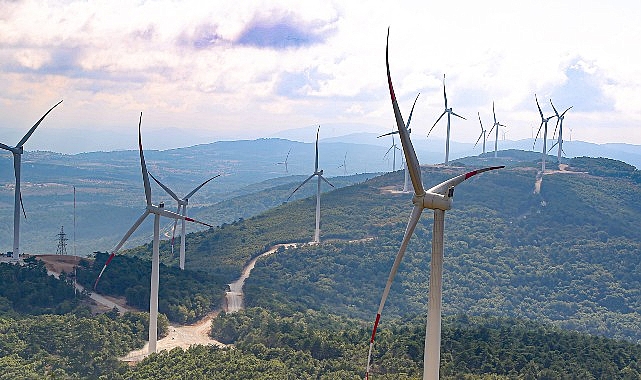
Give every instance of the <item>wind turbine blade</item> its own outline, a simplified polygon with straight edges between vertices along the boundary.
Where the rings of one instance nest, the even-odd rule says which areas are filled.
[[[410,125],[414,109],[416,103],[419,96],[420,96],[420,92],[419,92],[416,97],[412,107],[407,122],[406,127],[410,132]]]
[[[497,125],[499,124],[494,124],[491,128],[487,134],[489,135],[487,136],[490,136],[494,128],[497,127],[498,129]]]
[[[151,196],[151,189],[148,176],[148,173],[145,161],[142,144],[141,135],[141,127],[142,113],[141,111],[139,122],[139,151],[143,181],[144,188],[146,201],[147,205],[152,205]]]
[[[187,195],[183,198],[183,200],[187,200],[194,194],[199,190],[205,185],[212,180],[220,176],[222,174],[218,174],[218,175],[212,177],[202,183],[194,189]]]
[[[497,121],[495,111],[495,105],[493,101],[493,112],[494,124],[497,124]]]
[[[425,193],[422,182],[419,162],[409,136],[409,133],[403,121],[402,115],[400,111],[394,91],[389,66],[389,27],[388,30],[386,48],[386,66],[389,90],[396,122],[404,152],[405,158],[414,190],[416,195],[421,195]]]
[[[316,142],[315,151],[315,172],[319,171],[318,170],[319,155],[318,150],[318,140],[319,136],[320,124],[317,130]]]
[[[2,143],[0,143],[0,148],[3,149],[10,151],[13,151],[13,148],[6,145]]]
[[[535,93],[535,98],[539,113],[540,113],[541,119],[544,119],[544,116],[540,107],[537,96],[536,95]]]
[[[544,122],[542,121],[539,128],[537,132],[537,134],[534,140],[533,149],[534,149],[536,143],[536,139],[537,140],[540,133],[541,129],[543,126]]]
[[[558,141],[556,142],[548,149],[548,153],[556,146],[558,145]]]
[[[568,107],[560,116],[562,118],[564,117],[565,113],[571,109],[572,108],[574,107],[572,106]]]
[[[477,140],[474,146],[475,147],[483,136],[483,131],[482,131]]]
[[[19,194],[20,205],[25,219],[27,219],[27,218],[23,202],[21,194],[21,191]]]
[[[16,146],[16,148],[22,147],[30,137],[38,126],[49,113],[62,102],[62,100],[56,104],[47,111],[38,121],[25,135]]]
[[[458,117],[463,119],[466,120],[467,120],[466,118],[462,116],[457,114],[452,111],[451,114]]]
[[[442,195],[446,195],[449,189],[454,187],[473,176],[483,172],[504,168],[506,166],[502,165],[503,166],[497,166],[487,167],[469,172],[455,177],[441,183],[431,188],[426,192],[430,193],[434,193]]]
[[[553,104],[551,99],[550,98],[550,102],[557,118],[559,117],[559,114],[557,110]]]
[[[336,187],[332,184],[326,179],[321,175],[318,176],[329,185],[332,187]]]
[[[398,134],[398,131],[391,131],[393,132],[386,133],[379,136],[376,137],[378,138],[383,137],[395,134]]]
[[[443,89],[444,99],[445,109],[447,109],[448,103],[446,94],[445,81],[445,73],[443,76]]]
[[[158,180],[153,174],[149,173],[148,173],[156,183],[168,193],[171,197],[177,201],[180,201],[180,198],[170,189],[165,185]]]
[[[105,270],[107,266],[119,250],[124,244],[127,240],[140,225],[149,214],[147,209],[136,221],[123,237],[119,243],[113,248],[110,255],[96,279],[94,283],[93,289],[96,289],[99,281]]]
[[[287,199],[289,202],[289,200],[293,194],[309,181],[316,175],[318,175],[315,173],[311,175],[304,181],[293,191],[292,192]]]
[[[207,223],[188,217],[160,208],[153,212],[158,214],[158,215],[178,220],[178,219],[187,221],[203,225],[210,227],[214,227],[213,226]]]
[[[385,158],[389,153],[394,147],[394,145],[392,145],[387,151],[384,156]]]
[[[391,269],[382,296],[377,313],[370,340],[369,352],[368,354],[366,375],[367,379],[370,370],[372,350],[379,322],[386,300],[388,296],[395,276],[402,260],[408,244],[411,237],[420,218],[423,209],[421,205],[415,205],[409,219],[402,242]]]
[[[436,125],[447,112],[445,110],[439,117],[429,131],[427,135],[428,138],[429,136]]]

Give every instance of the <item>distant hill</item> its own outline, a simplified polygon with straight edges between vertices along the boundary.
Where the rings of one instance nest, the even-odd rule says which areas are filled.
[[[144,203],[141,182],[138,152],[134,150],[123,151],[82,153],[73,155],[39,151],[24,153],[22,172],[22,190],[27,219],[21,222],[21,247],[24,252],[45,254],[55,252],[58,232],[63,225],[70,241],[68,249],[72,251],[73,237],[73,186],[76,186],[76,252],[83,256],[98,250],[107,250],[114,246],[133,220],[137,218]],[[259,198],[264,205],[247,206],[242,213],[236,212],[228,213],[226,200],[234,198],[241,194],[250,194],[253,186],[271,187],[268,181],[275,180],[275,185],[283,184],[291,178],[291,185],[311,174],[314,164],[314,144],[275,138],[253,140],[223,141],[164,151],[148,150],[146,156],[150,171],[156,175],[178,194],[185,194],[206,179],[217,174],[223,175],[203,188],[191,200],[191,215],[201,216],[199,208],[223,206],[210,221],[215,224],[228,223],[238,218],[256,214],[285,200],[286,187],[277,192],[266,191]],[[320,165],[327,177],[346,177],[348,181],[361,181],[355,174],[388,172],[392,170],[394,161],[392,153],[384,157],[392,142],[390,137],[377,139],[375,134],[357,134],[324,139],[321,128]],[[10,155],[0,153],[0,251],[11,251],[13,216],[13,167]],[[636,166],[641,166],[639,146],[620,144],[598,145],[569,141],[564,144],[564,150],[571,156],[600,156],[623,160]],[[421,163],[440,163],[443,159],[444,141],[428,140],[418,134],[413,137]],[[466,157],[473,157],[480,152],[481,147],[453,142],[451,146],[452,161],[465,163]],[[500,150],[515,146],[526,151],[532,148],[532,140],[523,140],[519,142],[499,141]],[[173,209],[173,201],[154,184],[154,200],[163,201]],[[130,247],[150,241],[150,233],[134,234]],[[397,151],[396,169],[400,170],[402,163],[401,151]],[[515,162],[524,162],[524,151],[514,158]],[[501,150],[498,155],[512,154],[518,150]],[[530,152],[532,165],[541,158]],[[492,162],[493,153],[485,153],[486,162]],[[274,197],[276,193],[285,195],[278,203]],[[289,151],[287,170],[283,164]],[[266,195],[273,200],[264,203]],[[326,136],[333,134],[326,128]],[[150,231],[144,225],[142,231]],[[309,140],[313,141],[313,132]]]

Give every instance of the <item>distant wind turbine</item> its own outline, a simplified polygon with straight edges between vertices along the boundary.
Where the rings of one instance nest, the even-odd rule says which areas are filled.
[[[328,180],[323,177],[323,170],[318,170],[319,163],[318,142],[320,125],[317,130],[316,142],[315,149],[315,167],[314,172],[293,191],[288,198],[288,201],[293,194],[309,181],[315,176],[318,176],[317,189],[316,216],[316,222],[314,238],[314,243],[320,243],[320,208],[321,180],[325,181],[329,186],[334,187]]]
[[[494,102],[493,103],[493,115],[494,123],[492,127],[488,133],[489,136],[496,127],[495,133],[494,156],[496,158],[497,158],[498,152],[498,139],[499,127],[508,127],[498,122],[496,116]]]
[[[177,213],[185,217],[187,216],[187,207],[190,197],[193,195],[205,185],[212,180],[220,176],[219,174],[208,179],[195,188],[183,198],[179,198],[173,191],[161,182],[150,173],[149,174],[153,180],[171,196],[178,204]],[[182,271],[185,267],[186,230],[186,220],[182,218],[182,223],[180,236],[181,240],[179,262],[179,266]],[[178,219],[175,219],[172,231],[171,248],[173,257],[175,232],[176,230]]]
[[[395,117],[406,161],[408,165],[414,191],[414,196],[412,201],[414,205],[402,242],[388,278],[378,310],[371,337],[365,379],[369,379],[372,351],[376,332],[384,305],[393,281],[410,239],[420,218],[423,209],[434,209],[434,216],[431,265],[428,307],[428,317],[425,342],[423,379],[438,380],[439,375],[441,325],[441,318],[443,246],[444,213],[451,208],[455,186],[475,175],[487,171],[501,168],[504,166],[489,167],[473,171],[457,176],[431,188],[426,191],[423,187],[421,176],[420,166],[402,117],[395,95],[390,74],[388,56],[388,45],[386,45],[386,61],[388,84]]]
[[[486,132],[487,132],[483,127],[482,122],[480,116],[480,112],[477,112],[481,130],[481,132],[474,146],[475,147],[481,139],[482,137],[483,141],[483,146],[482,144],[483,150],[483,154],[485,154],[486,150]]]
[[[119,243],[115,246],[94,283],[94,290],[96,289],[99,281],[105,270],[115,255],[131,235],[150,214],[154,214],[154,230],[152,254],[152,261],[149,320],[149,342],[148,353],[156,352],[157,338],[158,295],[159,279],[159,255],[160,215],[174,219],[179,219],[197,223],[207,226],[212,227],[211,225],[193,219],[182,215],[165,210],[163,202],[157,206],[152,204],[151,196],[151,189],[143,151],[141,136],[141,127],[142,111],[139,122],[139,149],[141,168],[146,201],[146,208],[144,212],[136,221],[123,237]]]
[[[409,173],[406,159],[404,161],[404,181],[403,192],[409,192],[408,188],[409,178]],[[411,134],[411,129],[410,125],[413,113],[414,108],[420,93],[418,93],[415,99],[409,115],[408,120],[406,126],[407,131],[408,129],[408,134]],[[394,131],[379,136],[376,138],[380,138],[386,136],[400,133],[396,130],[392,130]]]
[[[344,160],[342,164],[338,166],[338,170],[339,169],[342,167],[344,170],[344,175],[347,175],[346,161],[347,151],[344,156]]]
[[[286,173],[288,173],[288,158],[291,152],[291,147],[287,153],[286,158],[283,162],[278,162],[277,165],[284,165],[286,170]]]
[[[558,127],[559,134],[557,142],[549,149],[551,150],[558,145],[557,159],[557,163],[560,163],[563,150],[562,148],[563,142],[563,123],[564,117],[566,112],[570,110],[573,106],[569,107],[559,115],[550,98],[550,102],[555,113],[557,120],[553,136],[553,140],[556,133]]]
[[[395,172],[396,155],[396,151],[398,150],[401,151],[401,149],[397,146],[395,142],[394,135],[391,133],[387,134],[392,136],[392,144],[385,154],[383,158],[387,157],[391,150],[393,158],[393,168],[392,172]]]
[[[444,100],[445,108],[443,113],[439,117],[434,124],[426,136],[428,137],[433,129],[443,116],[447,114],[447,127],[446,146],[445,165],[447,165],[449,161],[449,151],[450,135],[451,115],[453,115],[466,120],[466,118],[457,114],[453,112],[452,107],[448,108],[448,102],[446,94],[445,83],[445,73],[443,77]]]
[[[548,121],[556,116],[555,115],[545,118],[538,101],[535,93],[535,98],[537,105],[541,118],[541,123],[538,130],[534,141],[533,148],[534,149],[537,140],[542,128],[544,129],[543,138],[542,158],[541,175],[545,172],[546,165],[547,145],[547,135]]]
[[[30,129],[17,144],[13,147],[0,143],[0,148],[10,151],[13,155],[15,181],[14,196],[14,221],[13,226],[14,230],[13,251],[13,260],[18,262],[20,254],[19,242],[20,224],[20,210],[22,207],[22,211],[26,219],[26,215],[22,201],[20,186],[21,182],[21,158],[24,151],[23,146],[43,120],[52,110],[62,102],[62,100],[47,111]]]

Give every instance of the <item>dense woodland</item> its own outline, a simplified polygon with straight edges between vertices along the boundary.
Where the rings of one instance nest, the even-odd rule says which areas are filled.
[[[580,158],[568,161],[573,173],[555,173],[544,176],[540,194],[533,192],[536,171],[531,163],[477,176],[456,188],[454,208],[446,214],[442,375],[448,379],[638,379],[641,375],[641,289],[641,191],[636,170],[616,161]],[[147,313],[91,315],[79,296],[74,294],[66,275],[57,280],[47,275],[43,265],[31,260],[25,267],[0,264],[0,274],[18,285],[0,289],[0,374],[27,374],[23,378],[93,378],[140,379],[163,378],[280,379],[284,378],[357,379],[363,376],[373,317],[411,209],[410,195],[388,192],[401,186],[403,172],[399,171],[322,195],[322,245],[286,249],[259,260],[245,286],[247,310],[214,318],[212,336],[234,348],[197,347],[154,354],[131,369],[115,359],[142,345],[146,335]],[[276,243],[308,242],[313,234],[315,198],[286,203],[264,213],[187,236],[187,270],[180,271],[166,241],[161,249],[160,310],[173,322],[190,322],[219,307],[227,284],[237,278],[244,264]],[[374,371],[376,379],[420,379],[431,237],[431,211],[425,210],[398,274],[383,315],[375,348]],[[129,304],[146,310],[149,300],[150,244],[115,257],[97,288],[102,293],[126,297]],[[77,279],[90,289],[108,254],[96,253],[95,261],[83,261]],[[424,168],[422,177],[427,188],[467,169],[463,168]]]

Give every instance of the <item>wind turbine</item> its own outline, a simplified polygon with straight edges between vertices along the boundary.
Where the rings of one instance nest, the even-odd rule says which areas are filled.
[[[407,162],[408,161],[404,160],[404,181],[403,192],[408,192],[409,173],[408,170]],[[407,131],[408,129],[408,134],[411,134],[411,128],[410,126],[411,120],[413,113],[414,107],[418,98],[421,94],[419,92],[416,97],[410,112],[406,126]],[[394,131],[379,136],[376,138],[378,138],[390,135],[398,134],[400,132],[392,130]]]
[[[162,183],[150,173],[149,174],[153,180],[171,196],[178,204],[177,213],[185,217],[187,216],[187,206],[189,202],[189,198],[193,195],[205,185],[212,180],[220,176],[219,174],[208,179],[195,188],[183,198],[179,198],[172,190]],[[185,262],[186,220],[182,218],[181,235],[180,233],[181,240],[179,262],[179,266],[181,270],[184,270]],[[171,248],[173,257],[174,242],[175,232],[177,225],[178,219],[175,219],[174,225],[172,231]]]
[[[401,150],[396,144],[395,142],[394,135],[390,133],[391,134],[387,134],[392,136],[392,144],[385,154],[383,158],[387,157],[390,152],[391,151],[392,151],[393,159],[393,170],[391,171],[395,172],[396,152],[396,150]]]
[[[101,277],[107,266],[112,260],[115,255],[131,235],[150,214],[154,214],[154,232],[152,254],[152,266],[151,277],[149,323],[149,342],[148,353],[156,352],[157,334],[158,298],[159,276],[159,254],[160,216],[189,221],[211,227],[211,225],[193,219],[164,209],[164,204],[154,205],[151,200],[151,189],[143,151],[141,136],[141,127],[142,111],[139,122],[139,149],[141,168],[146,201],[146,208],[144,212],[136,221],[112,251],[95,281],[94,286],[95,290]]]
[[[286,156],[286,159],[282,162],[278,162],[277,165],[284,165],[286,170],[286,173],[288,173],[288,158],[291,152],[291,148],[290,148]]]
[[[563,140],[562,135],[563,131],[562,126],[563,128],[563,122],[565,113],[574,107],[572,106],[569,107],[559,115],[550,98],[550,102],[555,113],[557,120],[553,136],[553,140],[556,133],[557,127],[558,129],[559,133],[557,142],[549,149],[552,150],[558,144],[557,163],[560,163],[561,157],[562,152],[563,152],[562,148]]]
[[[293,191],[288,198],[288,201],[293,194],[309,181],[315,176],[318,176],[317,189],[316,216],[316,221],[314,239],[314,243],[320,243],[320,196],[321,180],[325,181],[328,184],[332,187],[335,187],[330,182],[323,177],[323,170],[319,171],[318,166],[319,157],[318,150],[318,142],[320,125],[317,130],[316,142],[315,149],[315,167],[314,172]]]
[[[439,375],[441,325],[442,274],[444,217],[445,211],[451,208],[455,186],[475,175],[487,171],[501,168],[505,166],[488,167],[457,176],[431,188],[426,191],[423,187],[421,176],[420,166],[402,117],[395,95],[390,74],[388,58],[388,43],[386,49],[386,61],[388,84],[395,117],[405,157],[408,164],[414,190],[414,196],[412,200],[414,207],[408,222],[403,239],[387,281],[378,310],[371,337],[365,378],[369,380],[370,362],[376,332],[384,305],[393,281],[410,239],[420,218],[423,209],[434,209],[434,216],[431,267],[429,288],[428,315],[425,343],[423,379],[438,380]]]
[[[52,110],[62,102],[62,100],[47,111],[29,130],[18,143],[14,148],[7,145],[0,143],[0,148],[10,151],[13,155],[15,181],[14,196],[14,223],[13,260],[18,262],[20,254],[19,243],[20,221],[20,211],[21,207],[26,219],[26,215],[22,201],[20,186],[21,182],[20,183],[21,178],[20,174],[21,168],[21,158],[24,151],[23,146],[43,120]]]
[[[534,149],[536,142],[540,133],[542,128],[544,127],[543,139],[542,160],[542,164],[541,175],[545,172],[546,161],[547,147],[546,149],[547,143],[547,129],[548,121],[557,116],[555,115],[546,118],[543,114],[540,106],[538,100],[535,93],[535,98],[537,105],[541,118],[541,123],[538,130],[534,141],[533,148]]]
[[[498,122],[496,117],[495,110],[494,101],[493,104],[493,115],[494,123],[492,127],[488,133],[489,136],[496,127],[495,134],[494,158],[497,158],[498,146],[498,139],[499,127],[503,127],[507,128],[508,127]]]
[[[451,115],[453,115],[466,120],[466,118],[457,114],[453,112],[452,107],[448,108],[448,103],[445,88],[445,73],[443,79],[444,96],[444,100],[445,108],[443,113],[439,117],[434,124],[428,133],[427,138],[436,125],[445,114],[447,114],[447,129],[446,144],[446,148],[445,165],[447,165],[449,161],[449,153],[450,133]]]
[[[482,122],[480,116],[480,112],[477,112],[481,130],[481,132],[474,146],[475,147],[481,139],[482,137],[483,139],[483,154],[485,154],[486,150],[486,132],[487,132],[483,127]]]
[[[340,168],[344,168],[344,174],[347,175],[346,162],[347,151],[344,156],[344,160],[342,164],[337,167]]]

